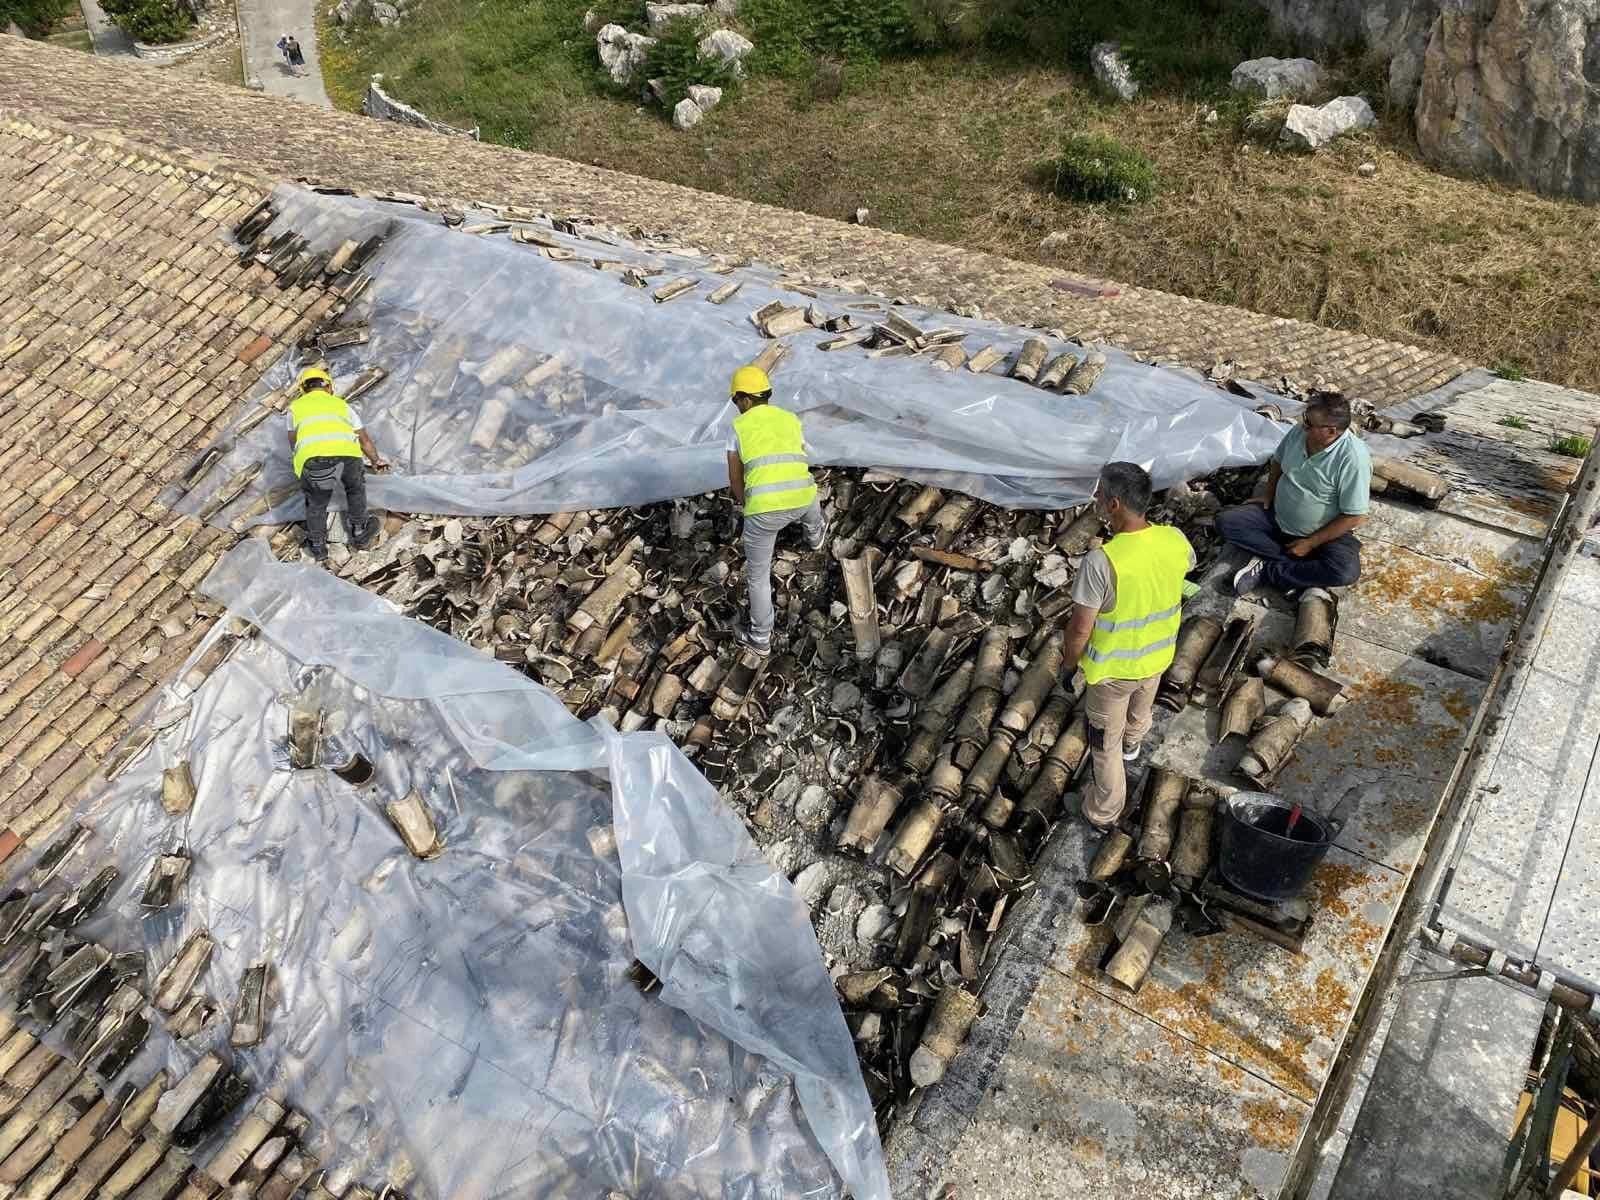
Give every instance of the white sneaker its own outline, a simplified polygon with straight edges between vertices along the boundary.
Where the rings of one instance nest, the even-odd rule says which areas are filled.
[[[1258,557],[1252,557],[1233,576],[1233,588],[1236,596],[1247,596],[1259,588],[1265,565],[1264,560]]]
[[[1142,752],[1143,747],[1142,744],[1131,748],[1124,747],[1122,755],[1125,762],[1133,762],[1137,760]]]

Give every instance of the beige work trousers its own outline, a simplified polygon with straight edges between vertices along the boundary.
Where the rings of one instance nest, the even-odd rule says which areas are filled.
[[[1093,764],[1093,780],[1083,789],[1082,810],[1085,818],[1098,825],[1108,825],[1120,818],[1126,805],[1126,781],[1123,751],[1140,745],[1152,726],[1152,708],[1161,676],[1157,674],[1142,680],[1107,679],[1087,687],[1084,700]]]

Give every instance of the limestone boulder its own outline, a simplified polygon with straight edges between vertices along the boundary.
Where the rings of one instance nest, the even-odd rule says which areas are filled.
[[[1362,96],[1339,97],[1321,106],[1293,105],[1287,114],[1281,140],[1287,147],[1314,152],[1320,150],[1338,138],[1374,126],[1377,118],[1369,103]]]
[[[704,117],[704,110],[691,99],[687,98],[679,101],[674,108],[672,120],[675,128],[684,131],[691,129],[700,123]]]
[[[709,10],[707,5],[683,3],[646,3],[645,8],[648,31],[651,36],[660,37],[672,23],[682,20],[701,22],[707,18]]]
[[[723,89],[717,87],[696,84],[688,87],[688,98],[700,108],[702,112],[709,112],[721,102],[723,95]]]
[[[1124,56],[1118,43],[1112,42],[1102,42],[1093,47],[1091,54],[1091,65],[1095,78],[1106,91],[1124,101],[1133,101],[1139,95],[1139,86],[1134,77],[1131,66]]]
[[[743,60],[754,50],[754,44],[747,38],[731,30],[719,29],[709,34],[698,43],[698,52],[701,58],[719,60],[730,65],[736,76],[743,76]]]
[[[623,27],[613,23],[602,27],[596,36],[597,48],[601,62],[614,82],[621,85],[629,83],[644,63],[656,39],[630,32]]]
[[[1600,0],[1451,0],[1443,5],[1427,49],[1415,119],[1418,145],[1430,160],[1456,170],[1484,174],[1552,194],[1600,202]]]
[[[1238,65],[1231,74],[1231,86],[1234,91],[1268,100],[1284,99],[1305,100],[1317,94],[1326,86],[1326,71],[1313,60],[1305,58],[1284,59],[1267,57],[1247,61]]]
[[[373,0],[371,7],[371,13],[374,20],[382,27],[390,27],[398,22],[401,14],[397,6],[384,0]]]

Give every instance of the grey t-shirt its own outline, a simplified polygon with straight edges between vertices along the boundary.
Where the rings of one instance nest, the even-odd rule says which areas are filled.
[[[1116,584],[1114,568],[1103,549],[1096,547],[1085,555],[1080,565],[1072,586],[1071,598],[1075,604],[1092,608],[1099,613],[1109,611],[1116,606]],[[1197,561],[1191,545],[1189,553],[1189,569],[1193,570]]]

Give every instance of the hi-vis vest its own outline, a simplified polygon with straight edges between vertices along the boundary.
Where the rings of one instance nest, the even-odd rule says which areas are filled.
[[[735,417],[733,422],[744,472],[745,495],[744,514],[751,515],[808,507],[816,497],[817,492],[809,473],[800,419],[787,411],[764,402]]]
[[[1181,618],[1182,584],[1190,564],[1190,546],[1183,534],[1172,526],[1153,525],[1139,531],[1119,533],[1102,546],[1115,572],[1116,606],[1098,615],[1080,666],[1089,685],[1108,679],[1141,680],[1160,674],[1172,663]]]
[[[307,460],[320,457],[362,457],[362,452],[346,401],[324,390],[318,389],[302,395],[292,402],[289,410],[296,437],[294,449],[293,468],[297,477],[301,475]]]

